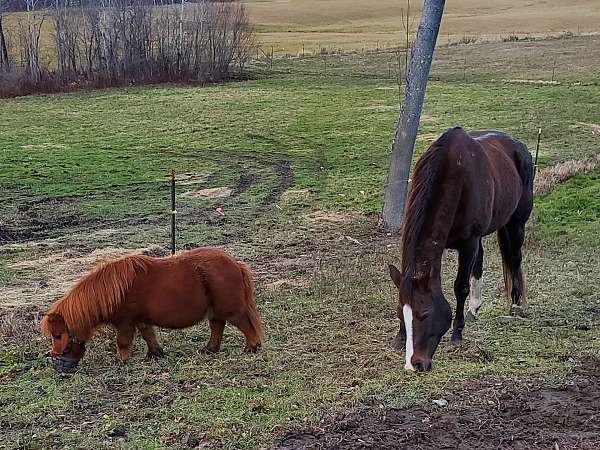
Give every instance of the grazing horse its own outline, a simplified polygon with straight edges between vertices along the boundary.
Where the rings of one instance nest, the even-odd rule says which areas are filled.
[[[110,324],[117,330],[117,353],[120,360],[125,362],[129,357],[136,328],[148,345],[148,357],[162,357],[163,352],[155,336],[154,326],[173,329],[180,329],[192,326],[206,318],[210,321],[211,336],[203,352],[214,353],[219,351],[226,321],[240,329],[246,338],[245,351],[254,352],[260,348],[264,338],[261,321],[254,302],[253,285],[249,268],[218,249],[202,248],[186,252],[176,257],[156,258],[140,255],[128,256],[103,264],[80,280],[60,299],[53,304],[41,324],[43,333],[52,337],[52,353],[58,369],[65,371],[73,371],[85,352],[85,344],[100,325]]]
[[[398,315],[401,320],[400,329],[392,345],[399,349],[405,344],[405,368],[416,372],[431,370],[432,358],[441,339],[451,326],[452,314],[450,306],[443,294],[441,284],[441,257],[446,248],[458,250],[458,271],[454,286],[457,303],[451,342],[457,345],[462,339],[465,300],[469,297],[468,314],[474,318],[481,304],[481,289],[483,262],[482,237],[497,231],[500,250],[502,257],[506,292],[512,300],[512,314],[522,313],[521,305],[524,301],[524,281],[521,266],[525,225],[533,208],[533,167],[531,155],[524,144],[504,133],[496,131],[476,131],[468,133],[458,126],[445,132],[420,158],[415,168],[403,224],[402,270],[389,266],[390,275],[399,292]]]

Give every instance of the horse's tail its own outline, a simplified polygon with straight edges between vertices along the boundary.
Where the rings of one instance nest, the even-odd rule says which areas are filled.
[[[265,337],[262,324],[256,305],[254,298],[254,286],[250,269],[245,263],[237,262],[242,275],[245,294],[245,300],[248,318],[261,344],[265,343]]]

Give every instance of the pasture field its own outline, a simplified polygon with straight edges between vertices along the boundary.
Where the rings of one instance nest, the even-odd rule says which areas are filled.
[[[464,344],[459,349],[440,348],[433,372],[420,376],[404,373],[403,356],[387,345],[397,328],[395,293],[387,274],[387,262],[399,262],[399,242],[378,230],[388,152],[398,114],[398,85],[388,77],[386,55],[332,57],[330,71],[320,74],[321,59],[277,60],[269,76],[241,82],[204,87],[165,85],[10,99],[0,105],[0,448],[309,448],[321,445],[330,448],[463,445],[496,447],[510,439],[518,447],[597,448],[600,443],[598,415],[600,364],[600,277],[600,172],[596,169],[573,178],[536,197],[534,214],[528,226],[524,268],[528,284],[527,318],[510,320],[502,293],[500,260],[494,237],[487,238],[484,268],[484,303],[477,322],[466,324]],[[178,248],[220,245],[255,269],[258,306],[265,324],[268,345],[257,355],[243,354],[241,334],[227,327],[222,352],[209,357],[198,352],[210,335],[206,324],[185,330],[158,332],[168,356],[149,362],[138,338],[133,357],[125,366],[116,363],[113,332],[100,331],[75,375],[57,375],[46,355],[50,343],[39,334],[39,321],[46,307],[99,260],[133,251],[164,256],[169,242],[169,174],[172,167],[178,172]],[[597,160],[600,153],[599,114],[600,82],[592,63],[575,55],[596,54],[597,37],[527,43],[469,45],[474,55],[496,55],[474,66],[465,80],[450,61],[456,55],[441,52],[429,87],[416,152],[420,153],[449,126],[502,129],[522,139],[534,151],[538,125],[543,124],[540,171],[567,160]],[[538,64],[549,54],[573,54],[557,85],[505,83],[501,79],[541,77]],[[455,256],[449,253],[443,285],[451,305]],[[493,77],[492,59],[503,70]],[[515,58],[527,46],[530,57]]]
[[[403,16],[407,10],[407,0],[378,0],[367,2],[360,0],[245,0],[250,17],[257,26],[259,41],[266,47],[273,45],[275,52],[295,54],[302,51],[309,52],[318,51],[322,48],[335,49],[354,49],[384,47],[397,47],[400,42],[405,42],[405,30],[402,26]],[[546,36],[559,34],[566,31],[574,33],[597,32],[597,25],[600,18],[600,5],[595,0],[534,0],[526,2],[514,0],[496,0],[492,2],[484,2],[477,0],[453,0],[446,3],[439,42],[443,44],[458,41],[466,37],[473,39],[492,40],[509,36]],[[412,40],[417,28],[423,2],[412,0],[410,7],[411,12],[409,21]]]

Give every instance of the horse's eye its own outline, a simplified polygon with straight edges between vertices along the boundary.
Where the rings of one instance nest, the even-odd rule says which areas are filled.
[[[422,313],[417,313],[416,316],[417,320],[418,320],[422,321],[427,319],[430,315],[430,311],[426,311]]]
[[[54,335],[53,333],[52,337],[55,339],[59,340],[61,337],[61,335]]]

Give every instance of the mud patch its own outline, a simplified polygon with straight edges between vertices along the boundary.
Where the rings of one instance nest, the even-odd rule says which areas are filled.
[[[583,360],[564,386],[557,388],[541,385],[522,384],[515,389],[514,382],[497,382],[483,381],[471,383],[447,397],[448,406],[434,406],[428,408],[376,410],[366,409],[341,417],[332,425],[324,429],[304,429],[288,433],[281,438],[276,449],[354,449],[413,448],[426,449],[487,448],[515,449],[548,448],[588,450],[600,448],[600,359],[587,358]]]

